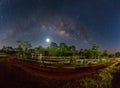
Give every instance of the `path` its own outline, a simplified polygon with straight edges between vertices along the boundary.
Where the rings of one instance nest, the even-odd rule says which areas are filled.
[[[12,58],[10,62],[9,60],[10,63],[16,67],[17,67],[33,75],[38,77],[42,77],[50,79],[61,80],[70,80],[81,77],[85,76],[90,75],[97,72],[106,67],[114,63],[115,63],[115,61],[111,61],[104,64],[98,65],[99,66],[87,67],[83,67],[74,69],[60,68],[56,68],[46,67],[38,65],[27,63],[17,61],[13,61]]]

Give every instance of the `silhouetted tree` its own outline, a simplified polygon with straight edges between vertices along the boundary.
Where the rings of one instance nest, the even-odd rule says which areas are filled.
[[[69,52],[67,44],[64,43],[60,43],[59,50],[60,48],[60,54],[61,56],[65,56],[68,55]]]
[[[18,46],[17,50],[18,54],[22,55],[23,58],[25,56],[31,53],[30,52],[29,50],[32,46],[30,43],[21,41],[17,41],[18,45]]]
[[[13,47],[11,46],[3,46],[2,51],[3,52],[8,54],[12,54],[16,52],[15,51]]]
[[[85,49],[84,52],[85,58],[88,59],[92,59],[93,58],[93,54],[91,49]]]
[[[104,58],[108,58],[109,56],[108,51],[106,50],[104,50],[102,54],[103,59]]]
[[[72,46],[69,46],[68,49],[70,54],[75,55],[76,53],[76,48],[73,44]]]
[[[115,55],[115,57],[119,58],[120,56],[120,52],[116,52]]]
[[[85,59],[85,57],[83,49],[80,49],[79,54],[79,55],[81,59]]]
[[[99,45],[98,47],[95,43],[92,48],[92,52],[94,56],[94,59],[98,59],[99,57],[100,52],[99,49]]]
[[[57,48],[58,47],[57,43],[53,42],[50,44],[51,49],[52,48]]]
[[[44,48],[41,46],[37,46],[39,47],[34,48],[34,52],[32,53],[39,54],[43,54],[44,52]]]

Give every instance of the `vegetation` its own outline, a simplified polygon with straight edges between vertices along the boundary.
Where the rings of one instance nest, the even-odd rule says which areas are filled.
[[[26,55],[27,56],[31,54],[30,49],[32,47],[30,43],[27,42],[17,41],[18,45],[18,49],[17,47],[16,50],[19,56],[21,56],[23,59]]]
[[[110,55],[112,58],[114,56],[118,58],[120,57],[120,52],[116,52],[115,55],[111,55],[109,54],[107,50],[105,50],[102,52],[100,52],[99,46],[95,44],[91,47],[93,48],[85,49],[83,49],[77,50],[75,46],[73,45],[70,46],[65,43],[62,43],[58,44],[54,42],[50,42],[52,43],[47,47],[45,48],[41,46],[40,46],[33,48],[32,49],[32,45],[29,42],[17,41],[18,46],[17,48],[13,48],[9,46],[4,46],[2,49],[2,51],[9,53],[10,51],[14,51],[18,57],[19,58],[23,59],[23,60],[27,59],[38,60],[38,59],[41,60],[42,63],[42,60],[45,65],[44,61],[45,63],[44,59],[51,59],[51,61],[47,61],[51,63],[50,64],[50,65],[54,64],[50,62],[52,61],[52,59],[62,59],[67,60],[63,62],[59,61],[56,61],[59,66],[58,62],[59,63],[63,66],[65,66],[61,63],[66,64],[64,63],[68,64],[68,63],[72,65],[73,66],[84,66],[82,65],[86,66],[94,64],[100,64],[106,61],[105,59],[109,59]],[[93,61],[91,60],[96,59]],[[80,60],[82,61],[79,61]]]
[[[101,58],[107,58],[105,59],[109,58],[109,55],[107,50],[104,50],[101,56],[103,57]]]
[[[95,43],[92,48],[92,52],[94,60],[95,59],[99,59],[100,50],[99,49],[99,45],[98,47]]]
[[[120,58],[120,52],[116,52],[115,55],[117,58]]]
[[[68,45],[64,43],[60,43],[58,46],[57,43],[53,42],[50,44],[51,45],[46,48],[44,48],[41,46],[37,47],[32,50],[32,52],[30,52],[30,48],[32,47],[30,43],[27,42],[17,41],[18,45],[17,52],[20,54],[32,53],[39,54],[41,53],[42,54],[45,56],[63,56],[61,57],[65,56],[63,57],[68,56],[72,56],[70,57],[75,56],[79,56],[80,59],[84,59],[82,58],[87,59],[98,59],[99,55],[100,55],[99,51],[99,47],[98,46],[94,44],[92,48],[93,49],[84,49],[86,50],[81,49],[80,51],[75,49],[77,48],[73,45],[69,46]]]
[[[14,47],[13,49],[11,46],[3,46],[3,49],[2,47],[1,52],[9,54],[11,54],[15,53]]]
[[[117,72],[120,68],[120,66],[118,66],[116,65],[120,63],[118,62],[114,63],[116,64],[111,65],[111,66],[104,69],[100,72],[89,77],[84,77],[81,79],[80,80],[80,84],[81,88],[112,88],[113,73]]]
[[[77,58],[72,58],[74,59],[71,59],[70,63],[72,66],[76,66],[78,63],[76,59]]]
[[[50,57],[50,59],[59,59],[59,61],[55,63],[52,63],[52,61],[49,63],[44,63],[44,59],[42,64],[44,65],[55,66],[59,68],[66,66],[85,66],[90,66],[91,64],[90,60],[95,60],[95,63],[97,60],[97,64],[102,63],[109,60],[110,55],[107,50],[105,50],[102,52],[100,52],[99,48],[100,47],[95,44],[89,49],[83,49],[77,50],[75,46],[74,45],[68,46],[68,45],[64,43],[60,43],[59,46],[57,43],[53,42],[46,48],[41,47],[43,46],[37,46],[39,47],[32,48],[32,45],[30,43],[21,41],[17,41],[18,45],[18,47],[17,48],[13,48],[9,46],[5,46],[0,50],[3,52],[7,53],[13,51],[20,57],[26,61],[31,61],[33,63],[32,61],[28,59],[29,56],[42,54],[45,59]],[[79,84],[78,84],[80,88],[112,88],[113,73],[116,73],[120,68],[119,61],[114,64],[90,76],[88,76],[81,78],[76,79],[79,80]],[[67,82],[65,86],[64,84],[64,88],[74,88],[70,82]],[[61,57],[64,61],[63,62],[65,62],[65,58],[66,59],[69,59],[70,63],[66,63],[62,63],[62,61],[60,62]],[[116,52],[114,56],[118,58],[120,57],[120,52]],[[82,61],[80,62],[76,60],[81,59]],[[59,58],[60,56],[60,59]]]
[[[8,52],[11,51],[16,51],[17,53],[18,54],[22,56],[34,54],[42,54],[44,56],[50,56],[63,57],[67,57],[67,56],[71,57],[76,56],[80,59],[98,59],[102,56],[104,58],[108,58],[109,56],[108,52],[107,51],[106,49],[103,53],[100,52],[99,47],[98,45],[94,44],[91,49],[83,49],[77,50],[75,46],[73,45],[69,46],[65,43],[61,43],[58,45],[57,43],[53,42],[46,48],[44,48],[41,46],[36,47],[32,49],[32,45],[28,42],[18,41],[17,40],[18,46],[17,48],[13,48],[9,46],[8,47],[6,46],[5,48],[5,45],[2,49],[2,50],[7,52],[8,50]],[[120,53],[118,52],[115,53],[116,57],[119,57],[120,55]]]

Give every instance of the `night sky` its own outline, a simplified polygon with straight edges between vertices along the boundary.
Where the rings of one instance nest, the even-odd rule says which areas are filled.
[[[40,45],[45,46],[50,45],[44,41],[46,38],[50,38],[52,42],[60,43],[63,42],[67,43],[69,45],[75,45],[78,49],[81,48],[89,48],[94,44],[98,44],[101,48],[102,49],[107,49],[111,51],[120,51],[120,4],[120,0],[0,0],[0,48],[4,45],[15,46],[17,45],[16,41],[19,40],[25,41],[29,41],[34,47]]]

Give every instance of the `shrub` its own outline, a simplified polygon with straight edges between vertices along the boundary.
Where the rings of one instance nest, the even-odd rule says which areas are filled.
[[[78,63],[76,59],[77,58],[73,58],[70,62],[71,65],[76,66]]]

